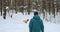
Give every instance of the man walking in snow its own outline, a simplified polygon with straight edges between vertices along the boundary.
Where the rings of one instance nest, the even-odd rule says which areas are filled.
[[[29,25],[29,32],[44,32],[44,27],[43,23],[41,19],[38,15],[38,12],[34,12],[34,15],[32,19],[30,20]]]

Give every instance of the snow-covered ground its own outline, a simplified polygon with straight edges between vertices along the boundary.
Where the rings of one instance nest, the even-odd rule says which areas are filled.
[[[22,21],[25,19],[31,19],[33,17],[33,13],[32,13],[29,15],[23,15],[20,13],[14,14],[14,12],[12,17],[11,19],[10,15],[7,14],[6,20],[5,18],[4,20],[2,16],[0,16],[0,32],[29,32],[29,25],[28,27],[29,23],[29,21],[27,24]],[[45,20],[43,20],[44,26],[44,32],[60,32],[60,24],[59,24],[48,22]],[[56,16],[57,20],[60,16],[57,18]],[[41,17],[42,19],[42,16]]]

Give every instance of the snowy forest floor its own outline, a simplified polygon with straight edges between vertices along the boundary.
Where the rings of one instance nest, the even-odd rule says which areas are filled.
[[[6,19],[2,19],[4,18],[1,16],[0,17],[0,32],[29,32],[29,21],[27,24],[22,21],[25,19],[29,19],[29,20],[33,17],[33,13],[32,13],[29,15],[23,15],[20,13],[15,14],[13,13],[12,19],[9,14],[7,14]],[[55,21],[60,21],[59,18],[60,20],[60,16],[59,16],[55,17],[58,19],[56,20],[55,20],[51,17],[52,18],[51,21],[51,22],[44,20],[43,20],[42,16],[40,17],[42,18],[44,25],[44,32],[60,32],[60,24],[52,23]]]

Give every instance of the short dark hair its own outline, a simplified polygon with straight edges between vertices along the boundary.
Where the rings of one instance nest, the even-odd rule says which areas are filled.
[[[34,12],[34,15],[38,15],[38,12]]]

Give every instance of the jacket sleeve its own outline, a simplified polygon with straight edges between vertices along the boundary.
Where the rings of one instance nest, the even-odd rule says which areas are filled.
[[[42,32],[44,32],[44,27],[42,19],[41,21],[41,28]]]
[[[29,25],[29,32],[32,32],[32,28],[33,24],[32,22],[33,20],[31,18]]]

